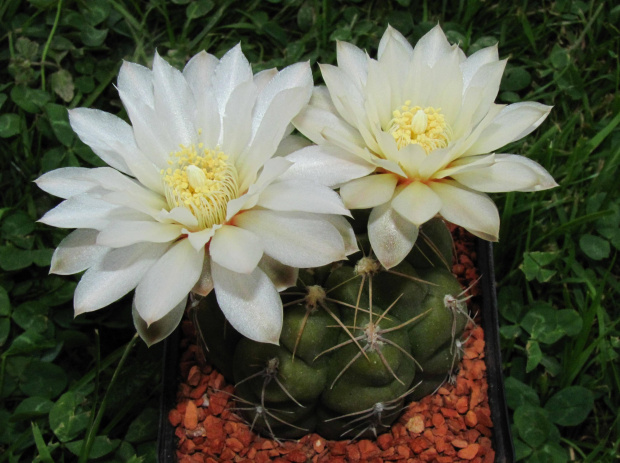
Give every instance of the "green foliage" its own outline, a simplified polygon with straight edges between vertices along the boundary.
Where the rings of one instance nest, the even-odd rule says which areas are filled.
[[[592,391],[581,386],[572,386],[562,389],[547,400],[544,407],[540,406],[540,397],[534,389],[513,377],[509,377],[505,383],[506,396],[509,407],[514,411],[514,417],[513,436],[518,460],[526,459],[530,461],[564,461],[568,459],[567,451],[561,445],[561,435],[557,425],[564,426],[577,426],[584,422],[593,409],[594,405],[594,395]]]
[[[500,56],[510,58],[497,102],[536,100],[555,107],[537,132],[502,150],[527,155],[549,169],[560,186],[547,192],[506,194],[497,197],[502,219],[500,243],[496,248],[496,272],[500,286],[501,330],[508,391],[518,389],[520,398],[509,392],[519,461],[567,461],[569,455],[586,462],[614,461],[620,451],[620,409],[618,252],[620,244],[620,202],[617,179],[620,156],[620,32],[620,8],[611,2],[560,0],[542,5],[536,2],[416,2],[405,0],[382,2],[293,0],[236,2],[232,0],[166,1],[101,0],[78,2],[51,0],[6,0],[0,3],[0,27],[3,44],[0,60],[0,264],[0,461],[70,461],[87,436],[91,420],[68,442],[61,441],[50,421],[66,393],[84,399],[66,417],[86,413],[93,421],[132,328],[128,299],[98,313],[73,318],[71,301],[76,278],[46,275],[51,253],[65,233],[35,223],[57,201],[38,190],[32,181],[44,172],[60,167],[102,165],[95,155],[73,135],[67,123],[67,108],[90,106],[124,116],[113,84],[122,59],[150,65],[155,48],[177,67],[202,48],[218,56],[240,41],[256,71],[300,61],[335,63],[335,39],[349,40],[373,54],[388,22],[414,42],[439,21],[452,42],[458,42],[468,54],[499,42]],[[91,437],[91,457],[116,445],[101,461],[154,461],[154,437],[139,432],[141,411],[157,406],[153,393],[159,369],[156,346],[149,351],[139,345],[126,361],[122,382],[111,390],[97,435]],[[518,426],[529,416],[540,419],[536,425],[548,434],[540,445]],[[42,385],[33,372],[44,363],[54,377],[49,386]],[[95,326],[101,328],[101,361],[92,342]],[[587,416],[572,414],[572,410],[588,411]],[[560,406],[568,415],[555,415]]]

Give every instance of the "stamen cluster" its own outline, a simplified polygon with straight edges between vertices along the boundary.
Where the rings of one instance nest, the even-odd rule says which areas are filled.
[[[419,106],[410,107],[412,101],[408,100],[400,108],[393,111],[393,117],[390,122],[388,132],[391,133],[396,141],[399,150],[406,146],[413,143],[419,144],[427,153],[439,148],[443,148],[447,146],[451,138],[451,130],[439,108],[429,107],[423,108]]]
[[[237,172],[233,164],[225,154],[218,150],[209,150],[201,144],[181,147],[180,151],[171,153],[168,163],[173,167],[160,171],[164,183],[167,202],[170,207],[184,207],[190,210],[196,218],[201,229],[209,228],[216,224],[222,224],[225,220],[227,203],[238,196],[238,187]]]

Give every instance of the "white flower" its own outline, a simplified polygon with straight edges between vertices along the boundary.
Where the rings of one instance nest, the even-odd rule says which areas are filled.
[[[369,58],[362,50],[346,42],[339,42],[337,50],[338,66],[322,65],[321,70],[327,87],[316,87],[309,105],[294,121],[297,128],[320,147],[308,148],[297,153],[295,171],[317,172],[338,169],[339,175],[324,176],[327,185],[338,186],[346,208],[372,208],[368,225],[370,242],[381,263],[387,268],[397,265],[410,251],[418,235],[418,227],[437,214],[485,239],[498,240],[499,216],[496,207],[485,192],[533,191],[555,187],[556,183],[544,168],[523,156],[494,153],[497,149],[530,133],[546,118],[551,108],[533,101],[507,105],[494,104],[506,60],[499,60],[496,46],[483,49],[466,58],[462,50],[450,45],[439,25],[423,36],[414,49],[401,34],[389,26],[380,42],[377,60]]]
[[[75,291],[75,314],[97,310],[135,289],[133,316],[140,335],[151,345],[165,337],[179,324],[189,292],[205,295],[214,289],[220,307],[232,325],[245,336],[258,341],[277,343],[282,325],[282,305],[278,292],[296,282],[296,268],[324,265],[340,259],[357,248],[352,231],[343,215],[349,215],[336,191],[308,179],[292,181],[281,177],[290,167],[293,161],[275,154],[282,139],[292,130],[291,120],[308,102],[313,86],[309,63],[298,63],[278,72],[274,68],[255,75],[238,45],[219,60],[203,51],[191,59],[181,74],[156,54],[152,70],[125,61],[119,73],[118,90],[132,125],[106,112],[82,108],[69,111],[71,127],[110,168],[63,168],[45,174],[36,181],[40,188],[65,200],[40,220],[47,225],[77,229],[61,242],[52,259],[51,273],[70,274],[86,270]]]

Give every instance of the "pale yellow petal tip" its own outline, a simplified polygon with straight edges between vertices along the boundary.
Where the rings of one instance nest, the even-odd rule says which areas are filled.
[[[355,243],[351,243],[345,246],[345,257],[360,251],[360,250],[356,241]]]
[[[559,187],[559,185],[555,180],[551,179],[551,181],[547,182],[537,185],[536,190],[539,191],[546,190],[554,188]]]
[[[84,307],[80,307],[74,306],[74,319],[80,315],[87,312],[89,311]]]
[[[478,237],[487,241],[494,242],[498,242],[499,240],[499,230],[495,233],[488,233],[481,231],[468,230],[471,232],[471,233]]]
[[[400,262],[385,261],[380,261],[381,265],[387,270],[388,270],[394,267],[400,263]]]
[[[143,319],[143,320],[145,323],[148,330],[151,326],[153,324],[159,320],[160,319],[154,320],[156,319],[148,319],[150,320]]]

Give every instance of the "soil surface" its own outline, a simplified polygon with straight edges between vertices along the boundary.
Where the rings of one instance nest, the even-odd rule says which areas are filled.
[[[463,356],[456,374],[433,394],[419,401],[410,403],[388,433],[381,434],[374,440],[344,441],[329,441],[314,433],[295,441],[276,441],[262,437],[252,432],[246,423],[234,413],[233,386],[227,383],[223,376],[204,361],[191,322],[184,321],[180,365],[181,382],[178,389],[176,407],[168,413],[178,439],[177,456],[179,463],[249,462],[299,463],[392,462],[432,462],[445,463],[458,462],[493,463],[495,455],[491,440],[493,426],[488,403],[483,331],[482,327],[469,323],[463,337]],[[457,257],[453,265],[453,272],[467,291],[462,297],[473,296],[468,301],[469,309],[477,322],[478,305],[476,296],[479,292],[474,238],[462,229],[452,227]]]

